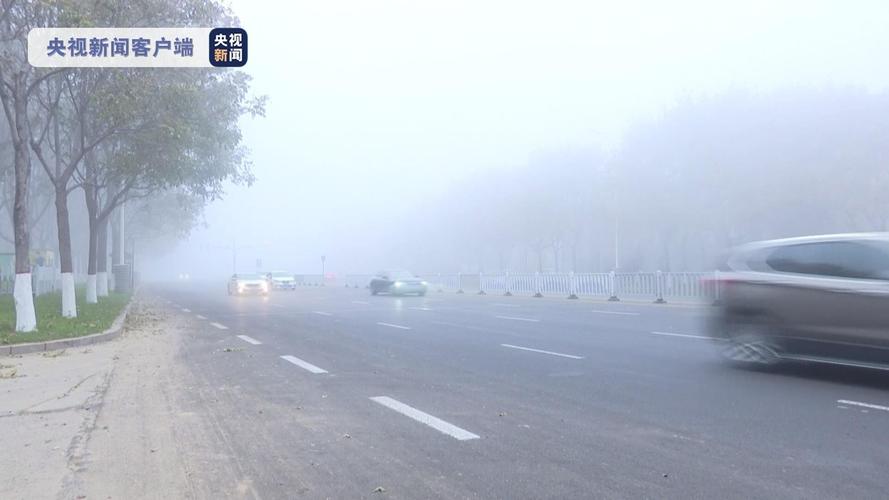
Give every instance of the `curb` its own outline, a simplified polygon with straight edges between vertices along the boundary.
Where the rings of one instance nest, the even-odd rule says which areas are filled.
[[[0,356],[6,356],[64,349],[95,344],[117,338],[122,333],[124,323],[133,302],[132,296],[130,300],[109,328],[103,332],[79,337],[40,342],[17,344],[0,347]]]

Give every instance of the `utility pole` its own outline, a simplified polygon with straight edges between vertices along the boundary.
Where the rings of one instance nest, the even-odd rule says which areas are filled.
[[[321,259],[321,265],[322,269],[321,278],[321,282],[322,286],[324,285],[325,277],[325,266],[326,256],[322,254]]]

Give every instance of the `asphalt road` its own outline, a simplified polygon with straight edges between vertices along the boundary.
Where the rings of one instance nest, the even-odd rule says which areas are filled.
[[[264,297],[228,297],[224,287],[175,284],[150,289],[193,324],[179,359],[193,373],[191,411],[207,412],[224,451],[237,459],[237,471],[258,497],[276,498],[885,498],[889,492],[889,375],[837,367],[791,366],[768,372],[737,369],[723,363],[702,330],[707,307],[543,298],[434,294],[424,297],[371,296],[363,289],[305,288]]]

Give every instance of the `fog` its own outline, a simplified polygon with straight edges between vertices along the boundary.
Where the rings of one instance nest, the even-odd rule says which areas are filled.
[[[185,271],[194,277],[222,279],[232,271],[234,245],[239,271],[285,269],[303,273],[319,273],[323,254],[329,273],[367,273],[386,266],[407,267],[418,272],[501,271],[707,270],[723,247],[755,239],[824,232],[886,230],[888,68],[881,62],[889,50],[889,7],[883,2],[862,2],[841,10],[835,2],[544,2],[458,1],[435,6],[420,2],[295,2],[274,5],[238,0],[231,6],[250,35],[250,59],[245,69],[253,78],[253,92],[269,96],[265,118],[244,118],[244,143],[250,148],[255,182],[250,186],[228,186],[226,196],[208,205],[196,228],[181,228],[172,239],[147,236],[140,266],[145,274],[164,279]]]

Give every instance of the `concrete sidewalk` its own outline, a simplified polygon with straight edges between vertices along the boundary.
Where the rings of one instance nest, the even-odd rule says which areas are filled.
[[[200,412],[185,414],[179,409],[184,385],[183,370],[176,365],[176,357],[185,326],[181,318],[168,314],[160,304],[146,298],[134,303],[122,335],[115,340],[93,346],[0,358],[0,499],[163,498],[210,498],[212,487],[196,465],[202,456],[215,453],[215,445],[204,430]],[[224,458],[214,462],[221,474],[227,473]]]

